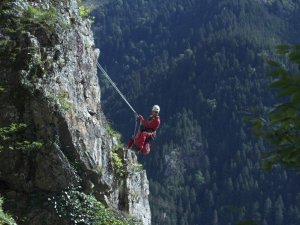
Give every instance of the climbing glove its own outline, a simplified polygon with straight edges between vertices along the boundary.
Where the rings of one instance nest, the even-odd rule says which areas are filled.
[[[138,115],[137,118],[137,119],[141,121],[144,120],[144,119],[142,115]]]

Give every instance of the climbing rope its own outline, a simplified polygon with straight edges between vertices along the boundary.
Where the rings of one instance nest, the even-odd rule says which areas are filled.
[[[135,138],[137,131],[138,122],[136,118],[135,121],[135,126],[133,135],[134,145],[135,143]]]
[[[125,102],[134,113],[134,115],[136,118],[138,114],[137,113],[133,108],[131,105],[122,93],[118,88],[115,83],[114,83],[106,72],[101,65],[97,62],[97,66],[100,70],[102,73],[107,79],[115,89]],[[135,140],[135,136],[137,131],[137,125],[138,123],[136,119],[135,121],[135,126],[133,135],[133,139]]]
[[[106,72],[101,65],[97,62],[97,65],[99,69],[100,69],[103,74],[115,89],[125,102],[134,113],[136,117],[136,115],[138,115],[136,111],[135,111],[131,105],[127,100],[120,90],[118,88],[115,83],[114,83]]]

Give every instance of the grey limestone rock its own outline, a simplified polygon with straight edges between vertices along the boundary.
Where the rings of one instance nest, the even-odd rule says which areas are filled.
[[[120,177],[114,172],[112,154],[112,150],[116,144],[114,139],[107,131],[105,127],[107,123],[101,109],[100,89],[96,65],[99,54],[99,50],[95,48],[93,36],[88,23],[81,18],[76,0],[69,0],[59,1],[53,0],[35,1],[17,0],[7,4],[7,16],[14,16],[15,20],[20,22],[16,26],[24,26],[20,33],[6,32],[2,34],[7,42],[5,55],[15,51],[14,58],[11,62],[2,54],[0,58],[1,72],[0,85],[5,87],[5,92],[0,93],[0,127],[8,126],[12,123],[23,123],[28,125],[24,135],[28,139],[41,141],[44,145],[37,151],[10,151],[6,149],[0,152],[0,192],[4,197],[6,193],[16,193],[30,196],[33,193],[49,193],[62,191],[71,186],[75,187],[81,186],[86,193],[92,193],[100,200],[139,219],[145,225],[151,224],[151,214],[148,200],[149,186],[145,171],[141,167],[138,171],[131,166],[138,165],[137,160],[133,153],[125,153],[123,159],[126,166],[126,176]],[[17,205],[15,212],[25,216],[30,215],[28,224],[46,224],[39,222],[47,218],[47,224],[69,224],[68,220],[64,222],[51,210],[35,209],[25,213],[22,207],[28,209],[27,201],[20,201]],[[50,11],[54,14],[48,21],[40,21],[35,17],[19,20],[28,7],[34,7],[39,10]],[[17,201],[13,196],[8,194],[9,201]],[[0,28],[4,31],[4,25],[0,23]]]

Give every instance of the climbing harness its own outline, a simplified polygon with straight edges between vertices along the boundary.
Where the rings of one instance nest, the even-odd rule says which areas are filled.
[[[111,79],[107,73],[99,63],[100,62],[97,62],[97,66],[100,70],[102,73],[111,84],[121,97],[133,112],[136,118],[137,114],[138,115],[136,111],[135,111],[131,105],[122,93],[118,88],[116,85]],[[136,121],[135,123],[135,127],[133,137],[135,137],[137,130],[137,120],[134,121]]]

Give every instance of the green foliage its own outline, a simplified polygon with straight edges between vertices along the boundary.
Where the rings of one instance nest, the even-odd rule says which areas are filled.
[[[87,7],[83,5],[82,0],[77,0],[77,2],[79,6],[79,10],[80,16],[84,19],[88,18],[88,17],[90,14],[93,8],[93,5],[91,5]]]
[[[5,59],[5,63],[10,63],[15,61],[16,59],[17,54],[20,53],[20,48],[16,47],[16,42],[12,40],[8,40],[10,39],[6,36],[2,37],[2,40],[0,40],[0,59],[1,61]],[[11,32],[10,30],[9,32]]]
[[[126,174],[127,168],[126,170],[126,165],[122,158],[123,158],[123,148],[121,144],[121,134],[113,129],[109,123],[110,122],[106,122],[105,124],[105,128],[107,132],[114,140],[114,145],[115,145],[112,150],[112,160],[113,170],[119,179],[125,176]]]
[[[68,93],[64,92],[65,93],[61,93],[57,95],[49,95],[48,97],[50,101],[58,101],[58,102],[62,109],[66,110],[70,110],[72,108],[72,104],[68,101]]]
[[[134,163],[127,165],[129,166],[129,170],[133,170],[135,172],[139,172],[143,170],[143,165],[138,163]]]
[[[4,212],[2,207],[3,203],[3,199],[0,195],[0,225],[16,225],[16,223],[14,219],[8,214]]]
[[[0,85],[0,94],[5,91],[5,88],[4,87]]]
[[[30,141],[25,139],[24,133],[27,127],[27,125],[22,123],[13,123],[9,125],[10,126],[0,128],[0,151],[7,150],[27,152],[38,150],[43,147],[43,143],[39,141]]]
[[[66,28],[66,24],[65,26],[58,17],[57,11],[53,6],[46,10],[37,5],[34,6],[30,5],[26,8],[16,17],[12,4],[6,4],[9,2],[5,2],[1,3],[1,7],[5,8],[5,10],[0,10],[0,26],[1,30],[0,41],[0,61],[3,66],[8,66],[12,67],[16,60],[18,55],[24,50],[29,50],[25,48],[21,49],[17,40],[27,31],[34,34],[42,28],[45,32],[49,33],[54,31],[55,27],[59,25],[63,28]],[[36,74],[44,71],[36,70],[42,67],[37,67],[30,72]],[[24,57],[23,55],[22,59],[25,60]]]
[[[67,96],[64,94],[60,94],[62,95],[57,96],[57,100],[58,99],[61,106],[64,110],[68,110],[72,108],[72,104],[67,100]]]
[[[95,199],[95,196],[89,195],[77,190],[71,189],[51,197],[48,199],[52,204],[58,215],[67,219],[71,221],[72,224],[89,225],[129,225],[130,223],[124,218],[118,218],[118,216],[114,214],[112,210],[105,208],[103,204]]]
[[[262,137],[271,144],[273,151],[265,154],[263,156],[265,160],[263,167],[266,170],[270,170],[273,165],[280,164],[293,169],[300,169],[300,141],[299,137],[300,131],[300,76],[299,72],[300,66],[300,46],[296,45],[292,46],[285,45],[277,46],[277,52],[282,55],[285,55],[288,60],[293,64],[288,64],[288,67],[295,70],[287,70],[286,66],[274,61],[269,61],[269,65],[274,69],[269,74],[273,79],[271,87],[277,91],[277,94],[279,103],[274,106],[268,113],[266,117],[261,117],[253,119],[253,126],[255,129],[257,134]]]
[[[29,29],[34,31],[37,27],[41,27],[45,29],[49,29],[53,31],[53,30],[57,25],[58,24],[62,25],[61,21],[59,20],[57,12],[55,8],[51,7],[47,10],[43,9],[39,6],[33,6],[29,5],[23,12],[21,17],[16,17],[11,13],[10,9],[6,11],[7,15],[11,15],[11,20],[7,20],[7,17],[3,17],[8,21],[3,21],[7,24],[6,29],[5,28],[6,33],[15,34],[19,34]]]
[[[121,178],[125,176],[127,169],[126,171],[126,166],[123,160],[122,161],[123,153],[123,148],[121,144],[121,134],[113,129],[111,125],[107,120],[104,125],[106,131],[114,140],[114,145],[112,151],[112,160],[113,170],[118,177],[119,178]]]
[[[114,137],[118,141],[120,142],[121,136],[121,134],[112,128],[111,124],[108,122],[107,121],[104,125],[105,129],[110,136]]]
[[[22,30],[27,29],[36,29],[36,27],[41,27],[48,30],[53,31],[57,26],[58,25],[64,29],[70,28],[68,24],[63,23],[62,20],[59,19],[57,9],[51,6],[48,10],[44,9],[37,5],[38,6],[31,6],[29,5],[27,9],[24,11],[22,16],[19,21],[15,21],[17,22],[19,26],[17,28],[22,31]]]
[[[126,174],[126,166],[119,154],[116,152],[112,152],[112,156],[113,168],[114,171],[118,177],[119,178],[121,178],[125,176]]]
[[[114,152],[112,153],[114,165],[116,168],[121,168],[123,165],[122,161],[118,154]]]
[[[37,6],[30,6],[30,4],[25,12],[24,10],[23,16],[23,20],[33,23],[38,24],[45,24],[45,23],[49,24],[54,25],[54,23],[58,21],[58,17],[57,14],[56,9],[52,7],[48,10],[45,10]]]

